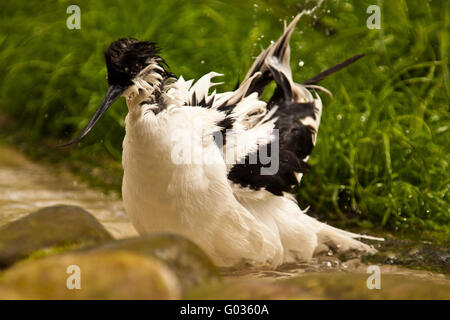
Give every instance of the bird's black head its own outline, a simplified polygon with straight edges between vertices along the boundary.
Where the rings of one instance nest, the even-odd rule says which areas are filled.
[[[115,85],[126,87],[132,84],[131,80],[137,75],[152,61],[163,64],[166,62],[157,54],[161,51],[154,42],[140,41],[133,39],[126,39],[122,38],[112,43],[111,44],[105,53],[105,57],[108,75],[107,78],[110,86]]]
[[[152,92],[159,92],[162,88],[154,88],[162,85],[163,80],[174,76],[163,68],[167,65],[163,58],[158,55],[160,49],[154,42],[140,41],[131,38],[129,39],[122,38],[112,43],[105,53],[105,57],[107,69],[107,79],[109,86],[108,90],[103,101],[88,124],[74,140],[61,146],[67,146],[77,142],[87,135],[103,114],[120,96],[124,95],[128,98],[132,97],[136,92],[139,93],[142,88],[138,88],[134,85],[134,81],[142,80],[151,82]]]

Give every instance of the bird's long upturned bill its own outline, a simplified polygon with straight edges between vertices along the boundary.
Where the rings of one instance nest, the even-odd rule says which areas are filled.
[[[118,85],[111,85],[108,89],[104,99],[101,104],[96,111],[94,115],[86,126],[80,133],[76,138],[69,142],[59,146],[64,147],[72,145],[78,142],[88,134],[98,121],[107,109],[122,95],[126,88]]]

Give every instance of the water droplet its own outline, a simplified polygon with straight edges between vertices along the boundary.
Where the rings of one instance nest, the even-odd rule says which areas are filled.
[[[304,61],[300,61],[299,63],[299,67],[303,67],[304,65]]]
[[[337,120],[341,120],[342,119],[342,115],[340,114],[339,114],[336,116]]]
[[[205,64],[205,61],[203,60],[202,59],[200,63],[202,64]]]

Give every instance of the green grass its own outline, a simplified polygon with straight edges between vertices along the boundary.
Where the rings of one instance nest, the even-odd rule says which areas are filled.
[[[310,160],[313,169],[306,175],[297,194],[302,206],[311,205],[312,213],[322,219],[362,228],[409,234],[418,238],[446,242],[450,237],[449,185],[449,108],[450,86],[449,78],[450,6],[447,1],[427,1],[325,0],[321,8],[311,17],[303,17],[292,38],[292,66],[295,80],[301,81],[357,53],[368,54],[363,60],[325,80],[322,84],[333,92],[334,100],[324,96],[324,112],[317,145]],[[124,134],[125,101],[121,101],[108,111],[93,132],[78,146],[63,150],[53,149],[52,145],[67,141],[87,123],[106,91],[105,70],[103,54],[110,42],[120,37],[134,37],[158,42],[173,72],[186,78],[196,78],[212,70],[225,74],[223,90],[232,89],[238,77],[242,77],[260,50],[281,34],[283,23],[305,7],[310,8],[316,1],[269,0],[265,1],[171,1],[130,0],[126,1],[76,1],[81,9],[81,30],[67,30],[66,25],[66,9],[73,1],[18,1],[0,3],[0,113],[12,119],[6,139],[28,145],[28,152],[68,164],[85,176],[93,176],[109,188],[118,189],[120,185],[121,142]],[[382,12],[382,29],[369,30],[366,26],[366,8],[373,3],[380,4]]]

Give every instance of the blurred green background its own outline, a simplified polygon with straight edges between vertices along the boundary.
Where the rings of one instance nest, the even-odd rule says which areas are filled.
[[[325,0],[321,7],[310,16],[303,17],[292,37],[292,67],[295,79],[299,82],[355,54],[364,53],[368,55],[354,65],[326,79],[322,84],[334,93],[334,99],[324,96],[324,112],[317,144],[310,160],[312,168],[296,192],[302,208],[311,205],[311,214],[321,219],[351,228],[399,234],[408,237],[447,243],[450,238],[449,176],[449,61],[450,7],[448,1],[396,0],[392,1],[362,0]],[[0,8],[0,131],[2,139],[16,145],[39,161],[57,162],[71,168],[93,184],[108,190],[120,190],[121,176],[120,162],[126,107],[123,99],[110,109],[91,134],[77,146],[65,149],[54,149],[55,145],[67,141],[86,124],[100,102],[107,88],[103,54],[110,43],[120,37],[133,37],[157,42],[163,49],[162,55],[168,63],[172,72],[187,79],[197,78],[210,71],[223,72],[225,84],[218,88],[226,91],[233,88],[239,76],[243,77],[260,50],[281,34],[284,20],[290,21],[294,15],[306,8],[312,8],[317,1],[287,0],[276,1],[208,0],[184,1],[167,0],[31,1],[1,1]],[[67,7],[73,3],[81,7],[81,30],[70,30],[66,28]],[[366,25],[368,5],[377,4],[381,9],[381,29],[369,30]]]

